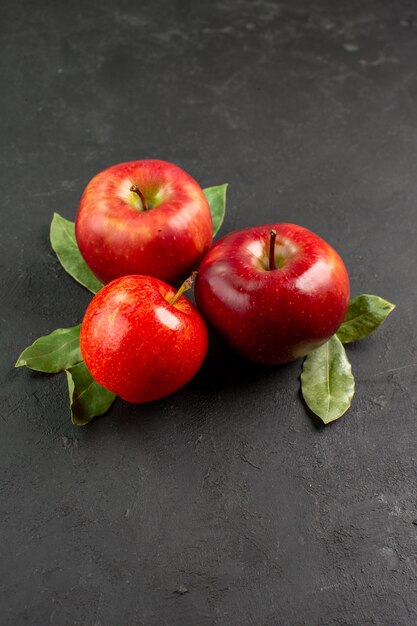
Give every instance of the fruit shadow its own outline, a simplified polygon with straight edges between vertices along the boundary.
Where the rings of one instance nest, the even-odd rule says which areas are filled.
[[[205,360],[201,368],[191,383],[194,389],[204,394],[208,394],[216,392],[232,392],[237,389],[241,390],[248,387],[256,386],[259,381],[274,377],[278,369],[285,371],[286,366],[270,367],[252,362],[241,356],[231,349],[228,344],[212,331],[209,331],[209,349]]]
[[[244,390],[250,392],[251,388],[255,389],[257,393],[261,393],[261,380],[263,389],[270,389],[272,380],[278,391],[282,392],[294,386],[294,380],[298,381],[299,388],[297,392],[297,398],[306,416],[316,431],[320,432],[338,425],[339,421],[332,423],[326,424],[307,407],[302,394],[299,379],[302,368],[303,359],[277,366],[267,366],[254,363],[238,355],[220,338],[210,331],[210,337],[209,350],[205,362],[191,384],[203,394],[217,393],[221,392],[235,394]]]
[[[274,367],[264,366],[250,362],[237,354],[218,336],[210,332],[209,348],[205,361],[197,374],[186,386],[167,398],[141,405],[128,403],[118,400],[111,410],[111,418],[116,421],[118,432],[133,433],[136,438],[146,436],[168,420],[171,424],[174,419],[177,429],[193,430],[207,418],[207,414],[218,402],[221,406],[227,398],[233,404],[237,398],[241,402],[243,396],[252,397],[258,394],[269,393],[272,385],[283,394],[299,372],[299,362]],[[222,420],[227,419],[222,412],[214,411]]]

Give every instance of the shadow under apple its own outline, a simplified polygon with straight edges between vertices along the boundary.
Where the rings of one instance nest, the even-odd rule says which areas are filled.
[[[227,421],[228,406],[247,401],[253,404],[257,398],[274,395],[277,405],[286,404],[280,401],[280,396],[288,398],[288,394],[296,394],[301,361],[273,367],[260,365],[249,361],[232,351],[222,339],[210,331],[209,349],[205,361],[196,376],[184,387],[172,395],[157,401],[144,404],[130,404],[118,399],[107,416],[117,422],[117,428],[122,432],[134,431],[134,437],[146,436],[159,427],[164,422],[175,423],[176,428],[187,431],[197,431],[205,421]],[[262,402],[256,401],[256,415],[262,412]],[[242,414],[240,420],[250,419]]]

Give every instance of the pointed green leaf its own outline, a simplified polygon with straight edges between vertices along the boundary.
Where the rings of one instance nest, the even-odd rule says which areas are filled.
[[[27,366],[29,369],[47,373],[56,373],[64,370],[74,365],[82,360],[79,343],[80,325],[68,328],[61,328],[54,331],[50,334],[39,338],[31,345],[23,351],[16,363],[15,367]]]
[[[395,305],[375,295],[364,294],[354,298],[350,301],[347,313],[344,321],[337,331],[337,336],[343,343],[347,343],[359,340],[368,336],[372,333],[380,326],[395,307]]]
[[[50,239],[52,247],[56,254],[62,266],[74,279],[95,294],[103,285],[94,275],[88,267],[81,254],[78,247],[75,236],[75,227],[74,223],[64,218],[57,213],[54,213],[50,230]]]
[[[94,417],[103,415],[110,407],[117,396],[94,381],[84,362],[82,362],[66,370],[69,393],[71,413],[71,419],[74,424],[79,426],[87,424]]]
[[[350,406],[354,393],[354,380],[351,369],[344,347],[335,334],[322,346],[309,353],[305,359],[301,376],[301,385],[303,397],[310,410],[318,416],[326,424],[340,418]]]
[[[216,235],[220,228],[224,219],[226,206],[226,193],[228,184],[224,184],[219,186],[215,186],[203,189],[210,207],[213,225],[213,237]]]

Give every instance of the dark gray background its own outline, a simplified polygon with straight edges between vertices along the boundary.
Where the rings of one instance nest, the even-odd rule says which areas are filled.
[[[416,363],[417,41],[417,16],[412,3],[380,0],[341,2],[217,1],[19,2],[1,0],[1,250],[0,319],[2,328],[0,450],[1,482],[0,623],[41,625],[269,626],[416,625],[416,594]],[[352,294],[376,293],[399,305],[379,333],[349,350],[358,388],[350,412],[334,425],[321,429],[303,407],[299,392],[300,363],[263,371],[238,359],[214,338],[206,363],[193,381],[174,396],[144,407],[117,401],[109,414],[82,429],[70,425],[65,375],[50,377],[12,368],[20,351],[41,334],[79,322],[91,295],[67,276],[49,249],[48,228],[54,210],[73,220],[83,187],[96,172],[115,162],[149,157],[163,158],[181,165],[205,187],[229,181],[228,212],[222,232],[263,222],[292,221],[313,229],[337,248],[350,271]]]

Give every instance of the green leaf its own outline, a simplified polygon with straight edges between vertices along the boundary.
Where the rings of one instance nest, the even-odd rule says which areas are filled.
[[[203,189],[210,207],[213,225],[213,237],[217,234],[223,222],[225,214],[226,204],[226,193],[228,184],[224,184],[219,186],[215,186]]]
[[[375,295],[364,294],[354,298],[350,301],[347,313],[344,321],[339,328],[336,334],[343,344],[359,340],[368,336],[372,333],[380,326],[395,307],[395,305]]]
[[[88,267],[81,254],[78,247],[75,236],[75,227],[74,223],[64,218],[57,213],[54,213],[50,230],[50,239],[52,247],[63,267],[75,280],[95,294],[103,285],[94,275]]]
[[[16,363],[15,367],[27,366],[29,369],[47,373],[56,373],[64,370],[74,365],[82,360],[79,344],[80,325],[68,328],[61,328],[54,331],[50,334],[39,338],[31,345],[23,351]]]
[[[94,417],[104,414],[110,407],[117,396],[94,381],[84,362],[82,362],[66,370],[69,393],[71,413],[71,419],[74,424],[79,426],[87,424]]]
[[[344,347],[335,334],[322,346],[310,352],[305,359],[301,376],[301,385],[303,397],[310,410],[318,416],[326,424],[340,418],[350,406],[354,393],[354,380],[351,369]]]

